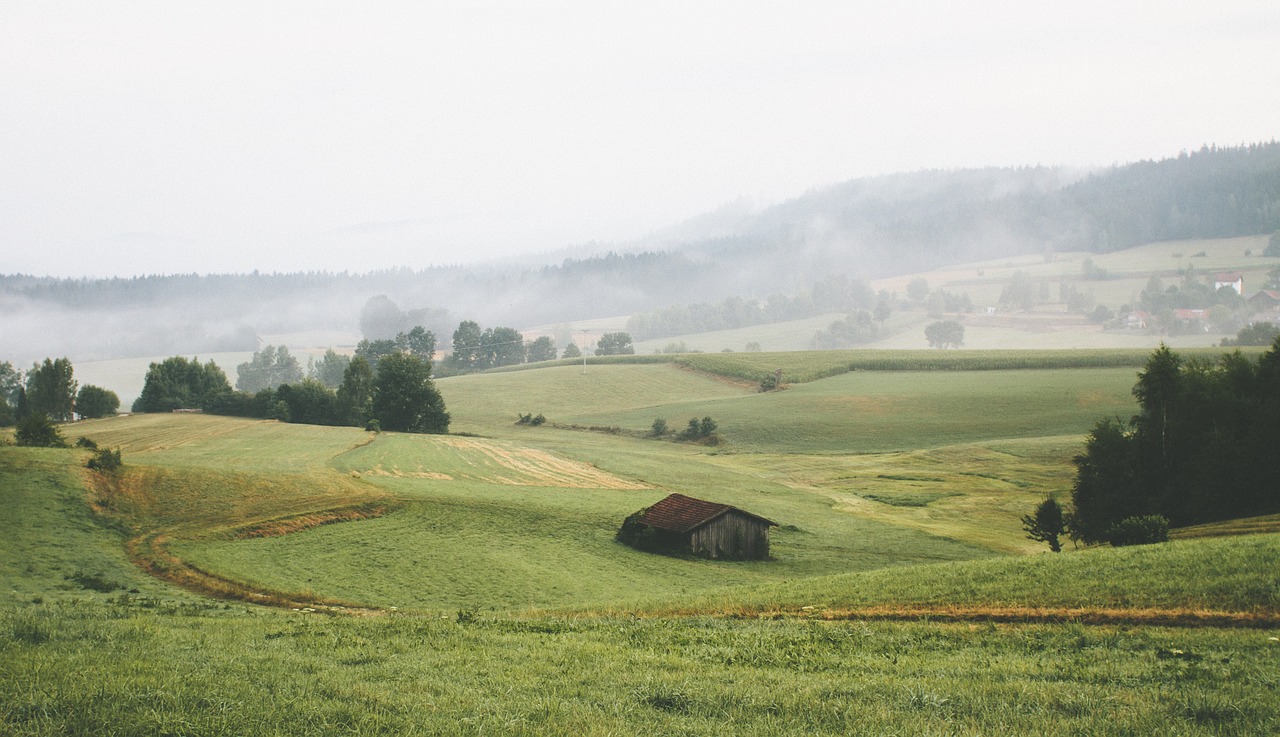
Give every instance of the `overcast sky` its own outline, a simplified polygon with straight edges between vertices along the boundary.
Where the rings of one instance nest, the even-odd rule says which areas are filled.
[[[463,262],[597,241],[625,241],[743,197],[763,206],[845,179],[929,168],[1050,164],[1105,166],[1217,145],[1263,142],[1280,136],[1280,3],[1270,0],[1061,2],[584,2],[73,2],[0,0],[0,271],[76,276],[187,272],[353,270]]]

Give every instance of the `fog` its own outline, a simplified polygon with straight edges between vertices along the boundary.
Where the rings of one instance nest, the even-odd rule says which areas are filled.
[[[1048,198],[1084,175],[1076,169],[1023,168],[919,173],[849,181],[761,209],[740,201],[607,251],[596,245],[485,265],[386,270],[363,273],[324,272],[201,276],[195,274],[107,280],[0,277],[0,305],[7,317],[0,326],[0,343],[21,366],[47,356],[67,356],[78,362],[127,357],[253,351],[266,342],[285,342],[296,348],[347,347],[362,338],[390,337],[419,323],[434,331],[443,348],[461,319],[525,329],[537,325],[562,325],[681,304],[711,302],[730,297],[765,299],[772,295],[792,296],[833,275],[870,279],[982,258],[1038,251],[1047,243],[1065,242],[1068,234],[1046,229],[1044,218],[1029,228],[1021,208],[1025,198]]]
[[[876,6],[844,2],[752,3],[386,3],[358,7],[296,2],[181,4],[154,1],[107,4],[9,2],[0,13],[0,272],[66,276],[374,270],[479,263],[595,242],[605,252],[746,197],[760,209],[833,183],[906,171],[1037,164],[1092,167],[1272,138],[1277,120],[1264,92],[1280,88],[1280,7],[1269,0],[1036,4],[991,0],[961,4],[925,1]]]

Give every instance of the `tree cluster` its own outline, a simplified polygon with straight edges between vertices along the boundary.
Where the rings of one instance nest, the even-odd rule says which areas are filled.
[[[397,333],[394,338],[364,339],[359,342],[354,354],[368,361],[371,368],[376,372],[380,361],[383,357],[398,353],[406,353],[428,362],[433,361],[436,348],[436,338],[435,333],[418,324],[407,331]]]
[[[1221,341],[1221,346],[1259,346],[1270,345],[1280,338],[1280,326],[1264,321],[1251,323],[1240,329],[1234,339],[1226,338]]]
[[[268,345],[253,354],[250,361],[240,364],[237,368],[236,388],[251,393],[300,381],[303,377],[303,372],[297,358],[290,354],[287,347],[283,345],[279,346]]]
[[[132,406],[133,412],[170,412],[176,409],[208,409],[225,396],[233,393],[225,372],[211,360],[201,364],[197,358],[188,359],[180,356],[173,356],[151,364],[145,377],[143,390]]]
[[[1166,286],[1158,276],[1152,276],[1139,297],[1139,307],[1159,317],[1167,323],[1172,321],[1169,314],[1176,309],[1207,309],[1220,306],[1232,311],[1239,309],[1245,304],[1243,298],[1230,287],[1213,288],[1211,276],[1202,277],[1193,270],[1189,270],[1184,273],[1180,284]]]
[[[947,320],[934,322],[927,326],[924,331],[926,339],[931,347],[942,349],[954,347],[963,347],[965,327],[955,320]]]
[[[66,357],[36,362],[26,374],[14,368],[11,362],[0,362],[0,426],[11,425],[31,416],[37,416],[60,422],[72,420],[77,416],[87,419],[109,416],[118,410],[120,402],[115,393],[94,385],[79,386],[74,377],[74,367]]]
[[[387,339],[398,339],[398,335],[407,334],[418,328],[434,333],[439,330],[446,330],[450,322],[448,310],[433,308],[421,308],[402,311],[395,302],[385,295],[379,295],[369,299],[362,308],[360,316],[360,328],[364,339],[372,341]]]
[[[450,417],[431,377],[431,363],[412,353],[396,351],[380,357],[376,372],[365,357],[358,355],[346,361],[341,383],[335,390],[313,377],[252,392],[232,390],[223,372],[211,361],[205,364],[179,357],[152,364],[145,379],[143,392],[134,405],[134,412],[164,412],[176,409],[197,409],[214,414],[279,420],[291,423],[367,427],[373,425],[381,429],[408,432],[447,433]]]
[[[677,435],[677,440],[688,441],[699,441],[712,444],[719,440],[716,432],[718,425],[710,416],[701,419],[691,418],[686,428]]]
[[[630,355],[635,353],[631,335],[626,332],[603,333],[597,342],[597,346],[594,352],[596,356],[623,355]]]
[[[816,350],[827,350],[849,348],[874,341],[880,335],[880,326],[868,310],[860,310],[840,320],[833,321],[826,329],[817,331],[811,341],[811,346]]]
[[[1131,518],[1159,516],[1175,527],[1241,517],[1280,512],[1272,460],[1280,441],[1280,343],[1279,339],[1255,361],[1237,352],[1223,355],[1218,361],[1184,360],[1163,344],[1148,360],[1133,390],[1141,410],[1127,423],[1112,418],[1099,421],[1088,436],[1084,452],[1074,458],[1078,473],[1071,496],[1074,508],[1068,525],[1072,538],[1086,542],[1115,542],[1118,537],[1136,533],[1118,524]],[[1150,530],[1150,522],[1126,524]]]
[[[446,359],[445,364],[450,371],[462,373],[524,363],[526,359],[526,346],[522,334],[513,328],[505,327],[481,328],[477,322],[468,320],[460,323],[453,333],[452,352]]]

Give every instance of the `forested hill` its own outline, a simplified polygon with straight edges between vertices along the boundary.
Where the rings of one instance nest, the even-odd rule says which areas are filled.
[[[873,276],[904,266],[927,268],[946,263],[1038,251],[1045,248],[1107,252],[1155,241],[1264,234],[1280,230],[1280,143],[1275,142],[1232,148],[1210,147],[1159,161],[1145,161],[1092,172],[1046,167],[921,172],[855,180],[819,189],[749,216],[734,208],[702,216],[655,236],[649,244],[710,255],[768,253],[786,247],[804,254],[815,250],[824,263],[854,254],[876,260],[864,275]]]
[[[182,275],[111,279],[60,279],[0,274],[0,343],[20,353],[0,359],[32,360],[53,354],[85,358],[252,349],[258,335],[321,329],[358,331],[361,310],[371,298],[384,294],[409,313],[430,314],[441,334],[460,319],[516,326],[564,322],[740,297],[794,296],[831,277],[869,278],[929,269],[950,263],[1054,249],[1109,251],[1158,240],[1262,234],[1280,230],[1280,144],[1274,142],[1234,148],[1208,148],[1164,160],[1140,162],[1092,172],[1042,167],[922,172],[856,180],[820,189],[754,213],[738,206],[703,215],[638,242],[601,247],[597,252],[542,265],[510,264],[396,270],[359,274],[300,272],[290,274]]]

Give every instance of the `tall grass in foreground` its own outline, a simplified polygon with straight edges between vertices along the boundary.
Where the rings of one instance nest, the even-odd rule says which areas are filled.
[[[1265,634],[1249,631],[1091,628],[1077,625],[1029,626],[703,619],[494,619],[463,611],[430,617],[345,618],[298,612],[254,612],[210,607],[155,609],[142,600],[119,598],[106,602],[0,609],[0,732],[13,735],[113,734],[406,735],[816,734],[1269,735],[1280,729],[1280,703],[1275,700],[1277,647]]]

